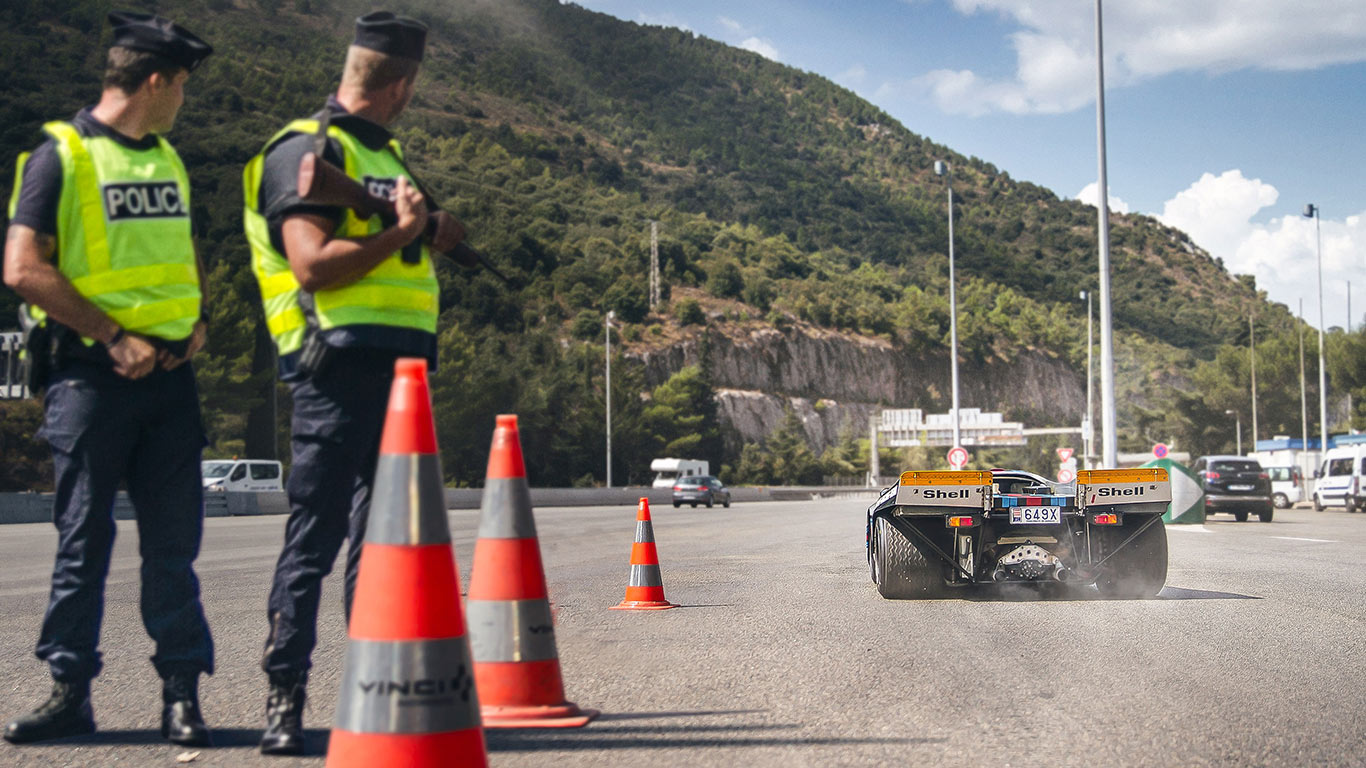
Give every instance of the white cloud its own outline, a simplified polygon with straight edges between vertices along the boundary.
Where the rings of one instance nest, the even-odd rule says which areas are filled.
[[[754,52],[768,59],[775,61],[779,61],[779,52],[769,39],[756,37],[749,37],[739,44],[740,48]]]
[[[860,64],[855,64],[835,77],[836,81],[849,86],[860,86],[866,82],[868,73],[866,67]]]
[[[656,14],[649,14],[641,12],[637,16],[636,21],[643,25],[669,27],[676,28],[694,34],[695,30],[672,13]]]
[[[1099,197],[1097,193],[1098,183],[1092,182],[1079,191],[1075,197],[1079,201],[1094,207],[1098,207]],[[1123,200],[1111,194],[1108,200],[1110,210],[1115,213],[1126,214],[1131,212],[1130,206]]]
[[[1366,15],[1359,0],[1200,0],[1196,2],[1111,2],[1104,7],[1106,87],[1130,84],[1175,72],[1219,73],[1243,69],[1298,70],[1366,60]],[[914,83],[948,113],[980,114],[988,111],[1053,113],[1071,111],[1091,102],[1094,97],[1094,17],[1091,4],[1068,0],[953,0],[954,7],[962,14],[995,13],[1019,25],[1019,30],[1009,37],[1016,54],[1016,69],[1012,77],[995,78],[968,71],[936,70],[921,77]]]
[[[1259,289],[1265,291],[1271,300],[1286,304],[1294,312],[1303,298],[1307,321],[1318,326],[1318,276],[1314,221],[1301,216],[1296,209],[1264,224],[1251,222],[1258,212],[1277,204],[1280,194],[1273,185],[1245,177],[1237,168],[1217,175],[1208,173],[1167,202],[1159,218],[1162,222],[1187,232],[1197,244],[1222,261],[1232,274],[1253,274]],[[1366,305],[1359,295],[1366,286],[1366,270],[1359,256],[1366,248],[1366,212],[1321,221],[1325,317],[1328,326],[1344,326],[1347,321],[1347,281],[1358,285],[1358,308]],[[1361,323],[1359,311],[1354,326]],[[1094,197],[1094,185],[1088,188]]]
[[[720,16],[718,19],[719,23],[731,32],[738,35],[742,35],[746,34],[745,27],[740,22],[725,16]]]

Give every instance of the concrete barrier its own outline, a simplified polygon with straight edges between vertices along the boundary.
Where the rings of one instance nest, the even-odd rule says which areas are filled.
[[[532,505],[536,507],[615,506],[634,506],[643,495],[654,507],[671,505],[672,490],[635,487],[631,488],[531,488]],[[207,492],[204,497],[205,517],[281,515],[289,513],[288,498],[284,492]],[[735,487],[730,489],[734,504],[770,501],[790,501],[820,499],[841,500],[872,499],[878,490],[842,487]],[[52,493],[0,493],[0,524],[50,522],[52,518]],[[447,506],[451,509],[477,509],[481,504],[482,488],[447,488],[445,492]],[[115,499],[114,516],[120,520],[133,520],[134,510],[125,492],[120,492]]]

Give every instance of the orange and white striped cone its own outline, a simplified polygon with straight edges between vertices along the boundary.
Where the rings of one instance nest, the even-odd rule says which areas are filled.
[[[630,575],[623,602],[611,608],[615,610],[662,610],[678,607],[665,599],[659,562],[653,532],[648,499],[641,497],[638,504],[635,541],[633,545],[630,563]]]
[[[487,756],[460,598],[457,569],[451,543],[424,359],[400,359],[396,364],[381,445],[365,542],[361,557],[335,723],[328,747],[326,768],[431,768],[454,765],[485,768]]]
[[[484,728],[581,727],[598,714],[596,710],[583,710],[565,698],[552,617],[515,415],[497,415],[481,508],[481,516],[467,601],[467,610],[476,684],[480,693]]]

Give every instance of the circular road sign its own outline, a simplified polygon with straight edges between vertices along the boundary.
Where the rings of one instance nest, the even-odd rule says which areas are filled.
[[[1075,481],[1075,473],[1073,470],[1066,468],[1061,468],[1057,474],[1057,482],[1062,483],[1069,483]]]
[[[1155,458],[1162,459],[1167,457],[1169,452],[1168,446],[1164,443],[1158,443],[1153,446],[1152,452]]]
[[[955,469],[960,469],[966,465],[969,459],[969,455],[966,449],[961,446],[955,446],[948,451],[947,455],[947,459],[951,467]]]

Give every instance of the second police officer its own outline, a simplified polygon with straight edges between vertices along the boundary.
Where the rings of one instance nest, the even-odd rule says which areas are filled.
[[[439,288],[430,252],[421,242],[431,207],[408,172],[400,146],[388,129],[411,100],[428,30],[415,20],[379,11],[358,19],[338,90],[321,112],[285,126],[248,165],[244,172],[245,226],[269,331],[278,349],[280,377],[291,386],[293,405],[291,432],[292,469],[287,488],[291,509],[268,603],[268,634],[262,663],[270,684],[261,752],[269,754],[298,754],[303,748],[302,716],[323,578],[329,573],[344,541],[349,541],[344,581],[348,618],[363,539],[394,362],[399,357],[422,357],[435,366]],[[297,182],[301,158],[315,152],[372,192],[392,197],[397,212],[393,221],[361,217],[350,210],[301,200]],[[437,211],[432,247],[448,251],[463,239],[463,229],[451,215]]]

